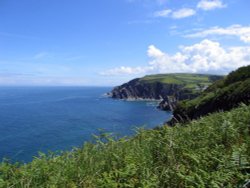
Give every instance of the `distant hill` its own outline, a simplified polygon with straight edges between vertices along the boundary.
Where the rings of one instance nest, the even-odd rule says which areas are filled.
[[[192,74],[178,73],[180,74],[166,74],[148,75],[144,77],[134,79],[120,86],[115,87],[109,94],[112,98],[121,99],[150,99],[163,100],[160,104],[160,108],[164,110],[171,110],[175,107],[173,107],[177,101],[187,99],[192,99],[196,97],[205,89],[215,81],[223,78],[223,76],[214,75]]]
[[[224,79],[216,81],[215,83],[211,85],[196,98],[192,100],[184,100],[179,103],[174,111],[174,117],[176,117],[172,121],[185,121],[189,119],[195,119],[210,113],[221,110],[229,110],[237,106],[241,103],[250,104],[250,65],[248,66],[239,68],[238,70],[232,72],[227,76]]]

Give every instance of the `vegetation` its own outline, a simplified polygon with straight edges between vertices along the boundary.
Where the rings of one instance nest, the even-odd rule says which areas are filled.
[[[28,164],[11,164],[7,161],[0,163],[0,187],[40,187],[44,188],[49,187],[105,187],[109,188],[116,187],[180,187],[239,187],[243,185],[245,181],[250,178],[250,106],[242,105],[240,107],[228,112],[223,112],[212,114],[199,120],[190,122],[189,124],[178,124],[174,127],[164,127],[153,130],[139,130],[136,136],[132,138],[124,138],[117,140],[112,139],[112,135],[104,134],[98,137],[96,143],[87,143],[81,148],[77,148],[70,152],[65,152],[61,154],[41,155]]]
[[[177,101],[178,100],[192,99],[196,97],[205,89],[215,81],[219,79],[223,78],[223,76],[210,75],[194,74],[188,74],[180,73],[178,74],[163,74],[151,75],[140,78],[137,78],[130,81],[114,88],[109,94],[112,98],[121,99],[156,99],[158,100],[163,99],[165,100],[171,97]]]
[[[185,121],[188,119],[195,119],[207,114],[213,112],[221,110],[229,110],[235,107],[241,103],[250,104],[250,66],[245,66],[247,67],[242,67],[237,70],[232,72],[228,76],[221,80],[217,81],[206,89],[202,94],[193,100],[189,100],[181,101],[178,105],[174,112],[175,118],[179,121]]]
[[[222,78],[224,77],[220,76],[212,75],[196,74],[178,73],[176,74],[165,74],[149,75],[144,77],[140,79],[141,82],[152,83],[153,83],[157,82],[165,84],[177,84],[184,85],[184,89],[189,89],[193,91],[194,92],[201,91],[199,90],[207,87],[213,83],[213,82]]]
[[[164,126],[151,130],[139,129],[134,137],[128,138],[115,139],[111,134],[102,134],[96,138],[95,143],[85,143],[83,147],[74,149],[69,152],[42,154],[34,159],[31,163],[25,164],[18,163],[14,164],[7,160],[0,163],[0,187],[17,187],[34,188],[39,187],[43,188],[50,187],[105,187],[109,188],[124,187],[179,187],[241,187],[250,177],[250,106],[248,106],[250,97],[250,65],[233,72],[223,79],[218,81],[219,76],[183,74],[154,75],[141,78],[139,82],[154,83],[177,83],[183,85],[185,89],[195,92],[200,88],[210,85],[201,95],[193,100],[181,101],[174,113],[177,120],[199,117],[208,114],[208,116],[185,123],[179,122],[173,127]],[[212,113],[221,109],[232,111]],[[236,108],[242,102],[241,106]],[[211,85],[213,81],[217,81]]]

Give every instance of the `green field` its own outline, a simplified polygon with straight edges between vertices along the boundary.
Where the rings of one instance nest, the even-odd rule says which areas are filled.
[[[170,84],[173,83],[178,84],[195,83],[199,83],[201,82],[206,83],[210,83],[209,76],[210,75],[194,74],[190,74],[181,73],[177,74],[167,74],[149,75],[142,78],[141,77],[141,81],[152,82],[158,82]]]
[[[201,74],[194,74],[182,73],[178,73],[176,74],[165,74],[149,75],[144,77],[140,79],[141,82],[148,83],[154,83],[158,82],[164,84],[177,84],[184,85],[184,88],[193,90],[195,93],[195,90],[198,90],[202,88],[205,88],[212,84],[213,82],[214,81],[218,79],[223,78],[222,76],[218,76]]]

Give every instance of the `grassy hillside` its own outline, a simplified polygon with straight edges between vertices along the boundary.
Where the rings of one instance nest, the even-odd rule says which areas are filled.
[[[165,99],[171,97],[177,101],[187,99],[192,99],[198,96],[201,92],[215,81],[224,77],[220,76],[213,75],[191,74],[187,74],[181,73],[179,74],[165,74],[149,75],[141,78],[137,78],[130,81],[114,88],[109,94],[112,98],[121,99],[158,99],[156,100]]]
[[[109,135],[102,135],[98,137],[96,144],[87,143],[81,148],[75,149],[71,152],[62,153],[61,155],[52,154],[48,156],[44,155],[34,159],[31,163],[24,165],[12,165],[7,162],[0,163],[0,187],[40,187],[44,188],[49,187],[105,187],[109,188],[116,187],[172,187],[236,187],[243,184],[245,180],[250,178],[250,131],[249,127],[250,121],[250,106],[242,105],[241,107],[228,112],[216,113],[184,126],[179,124],[173,128],[165,127],[154,130],[140,130],[135,137],[128,139],[125,138],[115,141]]]
[[[207,114],[213,112],[221,110],[229,110],[235,107],[242,102],[249,104],[250,102],[250,66],[246,66],[238,69],[238,70],[232,72],[228,76],[221,80],[217,81],[206,89],[203,93],[196,98],[192,100],[188,100],[180,102],[174,112],[174,116],[178,121],[188,119],[193,119]]]
[[[187,89],[191,89],[195,91],[194,92],[198,91],[202,88],[207,87],[213,83],[213,82],[222,78],[224,78],[221,76],[211,75],[197,74],[178,73],[174,74],[165,74],[149,75],[144,77],[140,79],[141,82],[152,83],[158,82],[164,84],[178,84],[186,86],[183,88]]]

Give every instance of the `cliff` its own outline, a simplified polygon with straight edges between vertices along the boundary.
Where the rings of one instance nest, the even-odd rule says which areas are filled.
[[[183,88],[183,86],[179,84],[166,84],[158,82],[149,83],[145,82],[140,82],[142,81],[138,78],[131,81],[120,86],[114,88],[111,93],[112,98],[123,99],[157,99],[155,100],[163,99],[165,96],[174,95],[179,98],[180,96],[180,92]],[[186,96],[184,96],[184,92],[181,96],[182,97],[187,98],[192,96],[191,92],[188,96],[188,94],[186,91]]]
[[[227,76],[223,79],[218,81],[211,85],[196,98],[192,100],[187,100],[179,102],[176,107],[173,113],[174,118],[168,123],[173,124],[177,122],[183,122],[198,118],[213,112],[220,111],[226,111],[238,106],[241,103],[250,104],[250,65],[248,66],[239,68],[238,70],[232,72]]]
[[[165,110],[172,110],[175,108],[177,101],[188,99],[192,99],[198,96],[201,92],[215,81],[222,78],[222,76],[209,75],[195,74],[160,74],[156,75],[152,75],[146,76],[142,78],[137,78],[130,81],[120,86],[115,87],[109,94],[112,98],[119,99],[126,99],[130,100],[131,99],[158,100],[162,100],[160,104],[159,103],[159,108]]]

